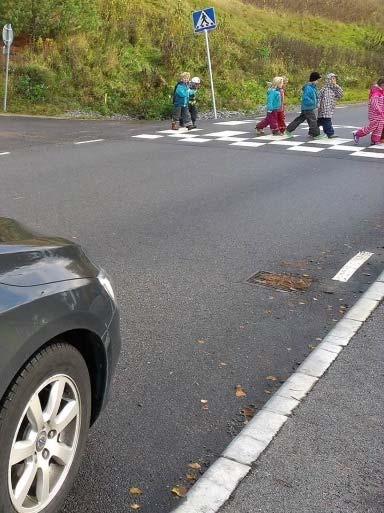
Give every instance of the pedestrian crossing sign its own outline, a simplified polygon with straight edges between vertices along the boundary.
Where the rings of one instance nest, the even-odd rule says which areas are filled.
[[[193,20],[195,34],[209,30],[213,30],[217,27],[215,9],[211,7],[203,10],[193,12]]]

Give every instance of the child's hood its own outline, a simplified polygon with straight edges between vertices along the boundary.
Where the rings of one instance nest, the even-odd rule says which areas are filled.
[[[384,89],[377,85],[375,85],[371,88],[369,97],[371,98],[374,97],[379,97],[384,96]]]

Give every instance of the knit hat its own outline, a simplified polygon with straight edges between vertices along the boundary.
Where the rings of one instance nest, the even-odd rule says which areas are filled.
[[[312,72],[310,75],[310,82],[313,82],[318,80],[321,79],[321,75],[317,72]]]
[[[334,73],[328,73],[326,78],[329,80],[333,78],[335,78],[338,76]]]

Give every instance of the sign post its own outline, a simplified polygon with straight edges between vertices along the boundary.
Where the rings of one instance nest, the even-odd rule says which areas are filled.
[[[3,33],[4,51],[6,55],[5,79],[4,98],[3,109],[5,113],[7,110],[7,101],[8,89],[9,69],[10,49],[13,42],[13,30],[11,24],[6,24],[3,28]]]
[[[209,8],[199,11],[195,11],[192,16],[193,16],[194,30],[195,34],[204,33],[205,37],[207,57],[210,78],[212,99],[213,104],[214,118],[217,119],[217,114],[215,93],[214,86],[212,68],[211,61],[209,40],[209,36],[208,32],[217,28],[216,16],[214,8]]]

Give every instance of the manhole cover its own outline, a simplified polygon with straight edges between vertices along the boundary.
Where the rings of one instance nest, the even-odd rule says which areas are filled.
[[[285,273],[281,274],[271,273],[273,272],[260,271],[249,278],[247,282],[251,284],[257,284],[285,291],[304,291],[308,290],[313,280],[308,276],[304,276]]]

